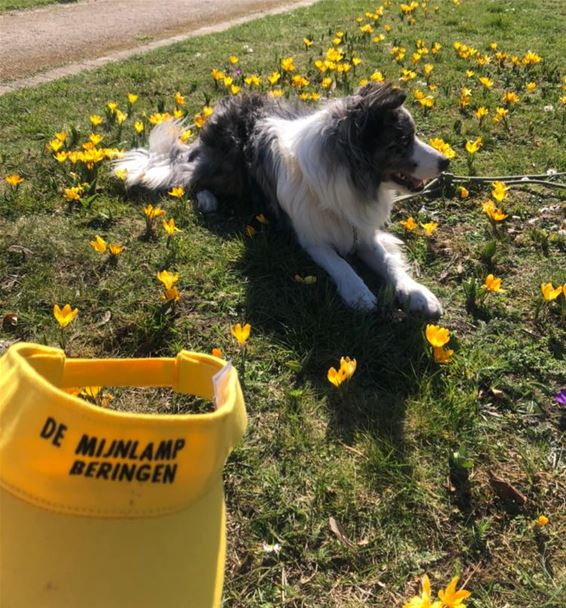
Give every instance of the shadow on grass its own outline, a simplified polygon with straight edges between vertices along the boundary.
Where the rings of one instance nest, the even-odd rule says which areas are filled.
[[[354,264],[372,291],[384,302],[379,312],[371,314],[359,313],[346,308],[325,272],[313,263],[288,232],[266,229],[248,239],[243,256],[237,263],[237,270],[247,278],[246,319],[256,328],[293,353],[297,371],[295,388],[308,384],[321,396],[326,396],[329,421],[328,432],[334,440],[350,445],[364,437],[368,439],[368,475],[382,481],[385,476],[410,476],[410,470],[405,453],[404,428],[405,401],[418,390],[421,376],[429,366],[429,359],[423,352],[424,345],[422,336],[423,320],[409,317],[387,305],[387,292],[377,278],[365,268]],[[353,380],[337,390],[326,379],[328,367],[338,367],[341,356],[356,357],[358,367]],[[293,277],[297,275],[315,275],[318,281],[310,286],[296,282]]]
[[[387,289],[364,265],[352,261],[357,270],[381,302],[380,310],[374,314],[359,313],[348,309],[337,294],[334,285],[324,271],[317,266],[300,247],[284,222],[271,219],[268,225],[256,220],[256,213],[238,206],[223,205],[220,212],[187,218],[200,224],[223,240],[244,239],[243,255],[235,262],[235,271],[244,278],[246,286],[244,307],[246,320],[272,344],[281,345],[293,361],[295,373],[294,386],[288,386],[289,391],[309,385],[328,407],[328,433],[331,439],[349,446],[361,441],[368,444],[368,476],[377,480],[392,476],[403,478],[411,475],[404,438],[405,402],[419,390],[422,375],[430,371],[429,356],[424,353],[423,320],[407,316],[392,307]],[[161,352],[174,337],[167,332],[168,324],[158,315],[139,327],[128,327],[118,339],[122,342],[135,342],[135,355]],[[337,390],[327,381],[327,369],[337,367],[342,356],[354,357],[359,365],[351,382]],[[138,207],[148,202],[159,203],[159,195],[153,199],[143,190],[131,190],[127,198]],[[315,275],[318,282],[309,285],[296,282],[294,276]],[[244,236],[246,226],[252,226],[256,232],[253,236]]]

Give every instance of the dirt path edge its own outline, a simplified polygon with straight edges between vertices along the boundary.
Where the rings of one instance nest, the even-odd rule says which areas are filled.
[[[236,17],[232,17],[224,21],[218,22],[212,25],[193,28],[188,31],[140,45],[133,40],[134,46],[90,59],[85,59],[64,65],[35,74],[0,83],[0,96],[9,93],[23,89],[37,86],[80,73],[98,68],[107,64],[120,61],[192,38],[218,32],[224,31],[232,27],[266,16],[279,14],[314,4],[317,0],[291,0],[280,7],[268,8],[263,8],[251,11]]]

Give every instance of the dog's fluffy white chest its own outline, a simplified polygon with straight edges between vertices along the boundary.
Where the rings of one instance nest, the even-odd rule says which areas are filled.
[[[300,243],[304,246],[311,244],[329,244],[343,255],[353,251],[358,241],[369,241],[375,232],[387,223],[394,198],[390,190],[380,187],[374,200],[361,200],[361,195],[354,187],[345,169],[337,166],[331,167],[323,163],[325,156],[320,149],[320,116],[315,114],[304,119],[289,121],[278,119],[270,119],[265,126],[275,134],[273,156],[275,160],[277,179],[277,200],[290,219]]]

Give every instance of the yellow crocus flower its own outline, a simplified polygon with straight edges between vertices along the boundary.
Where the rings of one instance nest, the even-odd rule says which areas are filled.
[[[169,288],[166,288],[162,294],[162,299],[168,302],[172,302],[170,301],[177,302],[180,298],[180,293],[176,286],[173,286]]]
[[[425,224],[421,224],[421,226],[425,232],[425,236],[429,237],[433,235],[436,231],[438,227],[438,223],[436,222],[429,222]]]
[[[548,282],[546,283],[542,283],[540,287],[543,296],[545,301],[550,301],[554,300],[559,297],[562,292],[562,287],[560,286],[554,288],[552,283]]]
[[[400,223],[405,229],[409,231],[413,231],[417,228],[417,224],[415,220],[414,220],[412,216],[411,216],[404,220],[400,221]]]
[[[275,71],[270,74],[267,79],[270,85],[275,85],[280,80],[281,76],[280,72],[276,71]]]
[[[345,376],[348,380],[352,377],[356,370],[357,366],[357,362],[355,358],[350,359],[350,357],[341,357],[340,362],[340,368],[343,372]]]
[[[456,153],[450,145],[441,138],[431,138],[428,143],[435,149],[440,152],[449,159],[453,159],[456,155]]]
[[[489,274],[485,279],[483,285],[486,290],[494,292],[505,292],[501,289],[502,279],[500,278],[496,278],[493,274]]]
[[[168,235],[170,237],[174,236],[176,232],[180,232],[180,229],[176,227],[174,218],[170,218],[169,220],[163,219],[162,224],[165,231]]]
[[[458,193],[461,199],[465,199],[469,197],[469,190],[463,186],[459,186],[457,190],[458,190]]]
[[[144,213],[149,220],[152,220],[157,217],[166,215],[165,214],[165,210],[162,209],[158,207],[153,207],[153,204],[149,204],[143,209]]]
[[[344,372],[341,368],[337,371],[334,367],[330,367],[327,373],[327,379],[337,388],[346,380]]]
[[[243,327],[239,322],[231,327],[231,332],[234,337],[241,346],[244,346],[249,338],[251,331],[251,325],[247,322]]]
[[[497,222],[502,221],[508,217],[502,210],[496,207],[492,200],[488,200],[483,204],[482,209],[488,216],[492,221]]]
[[[474,141],[466,141],[465,148],[467,152],[471,155],[475,154],[478,151],[482,144],[482,139],[483,138],[479,137]]]
[[[12,174],[5,177],[4,180],[7,184],[15,188],[19,186],[24,180],[22,177],[16,174]]]
[[[58,152],[63,146],[64,145],[62,141],[58,139],[54,139],[49,142],[48,143],[48,147],[54,152]]]
[[[77,202],[81,200],[82,187],[76,186],[77,187],[65,188],[63,192],[64,198],[70,201],[77,201]]]
[[[423,73],[425,77],[428,77],[432,72],[434,68],[435,67],[431,64],[427,63],[423,65]]]
[[[58,304],[55,304],[53,308],[53,314],[59,325],[63,328],[67,327],[70,323],[74,321],[79,312],[79,308],[72,309],[71,305],[67,304],[61,309]]]
[[[427,324],[425,331],[425,334],[428,342],[434,347],[440,348],[447,344],[450,340],[450,333],[448,329],[440,326],[431,324]]]
[[[421,595],[413,597],[410,601],[403,606],[403,608],[441,608],[441,602],[438,601],[432,602],[431,597],[431,587],[429,577],[425,574],[422,579],[421,584],[422,589],[421,591]]]
[[[177,187],[173,187],[168,193],[169,195],[175,198],[181,198],[184,196],[185,192],[183,186],[175,186]]]
[[[498,202],[502,202],[506,197],[507,192],[509,189],[503,182],[499,181],[492,182],[492,190],[491,194],[494,199]]]
[[[283,71],[287,72],[291,72],[295,71],[295,67],[294,60],[292,57],[286,57],[281,60],[281,67]]]
[[[451,362],[452,357],[455,351],[451,349],[445,349],[441,347],[433,347],[433,357],[435,362],[441,364],[446,364]]]
[[[93,127],[95,127],[101,125],[104,121],[104,119],[99,115],[93,114],[95,115],[90,115],[89,119]]]
[[[108,246],[108,250],[111,256],[117,257],[118,256],[123,252],[125,248],[123,245],[119,244],[109,244]]]
[[[333,367],[330,368],[327,373],[327,379],[337,388],[344,382],[351,379],[357,368],[357,360],[349,357],[341,357],[340,362],[340,366],[338,370]]]
[[[508,113],[508,110],[504,108],[500,107],[496,107],[495,112],[495,116],[493,117],[493,121],[497,123],[505,119]]]
[[[157,273],[156,276],[159,281],[163,284],[166,290],[170,290],[173,286],[179,279],[179,273],[172,273],[168,271],[164,270]]]
[[[515,92],[509,91],[503,95],[502,99],[503,103],[507,104],[508,105],[513,105],[519,102],[520,98],[519,97]]]
[[[261,84],[261,78],[256,74],[252,74],[244,78],[244,82],[249,86],[254,86],[259,87]]]
[[[105,252],[107,248],[107,244],[105,240],[101,237],[97,235],[96,234],[95,239],[96,240],[90,241],[90,245],[97,253],[101,253],[101,254]]]
[[[532,65],[540,63],[542,61],[542,57],[535,53],[529,50],[524,56],[521,61],[523,65],[528,66],[528,65]]]
[[[456,576],[452,578],[452,579],[449,585],[445,589],[438,591],[438,597],[446,608],[465,608],[464,604],[461,602],[471,596],[471,592],[462,588],[456,591],[456,586],[460,577]]]

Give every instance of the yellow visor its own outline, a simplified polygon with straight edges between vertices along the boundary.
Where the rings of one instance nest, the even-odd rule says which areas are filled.
[[[30,344],[16,344],[0,360],[0,605],[12,608],[170,607],[213,608],[220,606],[225,555],[225,513],[222,472],[227,457],[246,428],[246,413],[237,374],[232,366],[213,356],[183,351],[174,358],[89,360],[68,358],[58,349]],[[114,411],[95,406],[67,392],[67,387],[114,386],[166,387],[215,402],[215,411],[206,414],[156,415]]]

